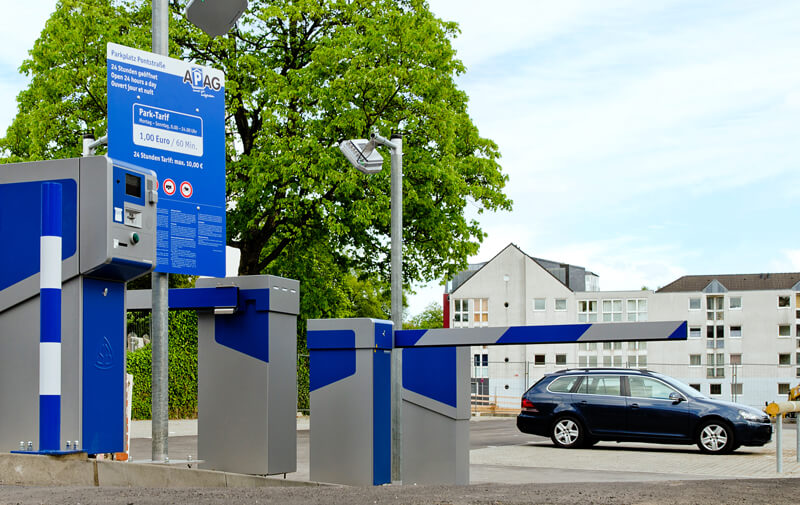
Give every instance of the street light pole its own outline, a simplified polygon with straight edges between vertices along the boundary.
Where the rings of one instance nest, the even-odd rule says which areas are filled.
[[[164,462],[168,460],[168,274],[155,271],[151,273],[152,301],[151,326],[152,356],[152,398],[151,402],[152,454],[151,458],[153,462]],[[157,54],[168,56],[169,27],[168,0],[152,0],[152,51]]]
[[[391,152],[391,318],[395,330],[402,329],[403,296],[402,289],[402,214],[403,210],[402,169],[402,136],[396,133],[392,134],[391,139],[387,139],[373,132],[369,141],[364,139],[344,140],[338,147],[354,168],[366,174],[376,173],[381,170],[383,159],[376,149],[377,145],[390,148]],[[391,477],[393,483],[402,483],[402,350],[393,347],[391,357],[391,394],[392,468]]]
[[[389,143],[394,145],[391,149],[391,311],[393,325],[395,330],[402,330],[403,295],[402,290],[402,247],[403,243],[402,228],[403,202],[402,175],[402,136],[398,134],[393,134]],[[392,353],[391,383],[392,397],[392,482],[402,482],[402,351],[393,346]]]

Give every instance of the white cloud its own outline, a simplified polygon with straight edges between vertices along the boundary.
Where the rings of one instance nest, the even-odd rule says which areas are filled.
[[[782,260],[774,262],[773,267],[774,269],[779,272],[788,270],[796,272],[800,271],[800,249],[795,249],[791,250],[785,250],[781,251],[783,256]]]

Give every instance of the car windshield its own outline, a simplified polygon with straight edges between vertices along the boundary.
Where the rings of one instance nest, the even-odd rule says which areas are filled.
[[[700,392],[694,388],[672,377],[657,373],[652,373],[652,375],[657,377],[677,389],[684,394],[690,397],[695,398],[708,398]]]

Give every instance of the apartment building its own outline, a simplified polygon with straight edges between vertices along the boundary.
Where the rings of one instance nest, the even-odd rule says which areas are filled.
[[[545,373],[569,367],[599,366],[648,368],[674,376],[710,396],[762,407],[765,401],[786,400],[790,387],[798,384],[800,376],[800,273],[787,273],[684,276],[657,290],[599,291],[599,276],[583,267],[531,257],[511,243],[488,262],[473,265],[450,281],[446,298],[445,317],[451,327],[503,326],[570,323],[684,320],[688,322],[688,340],[676,342],[627,342],[473,347],[472,392],[496,403],[513,406],[524,391]]]

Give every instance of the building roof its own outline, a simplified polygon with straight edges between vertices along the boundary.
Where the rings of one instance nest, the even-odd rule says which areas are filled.
[[[681,277],[656,291],[660,293],[681,292],[698,292],[703,291],[715,281],[722,285],[727,291],[775,290],[800,289],[800,273],[772,273],[750,274],[704,275],[689,275]]]

